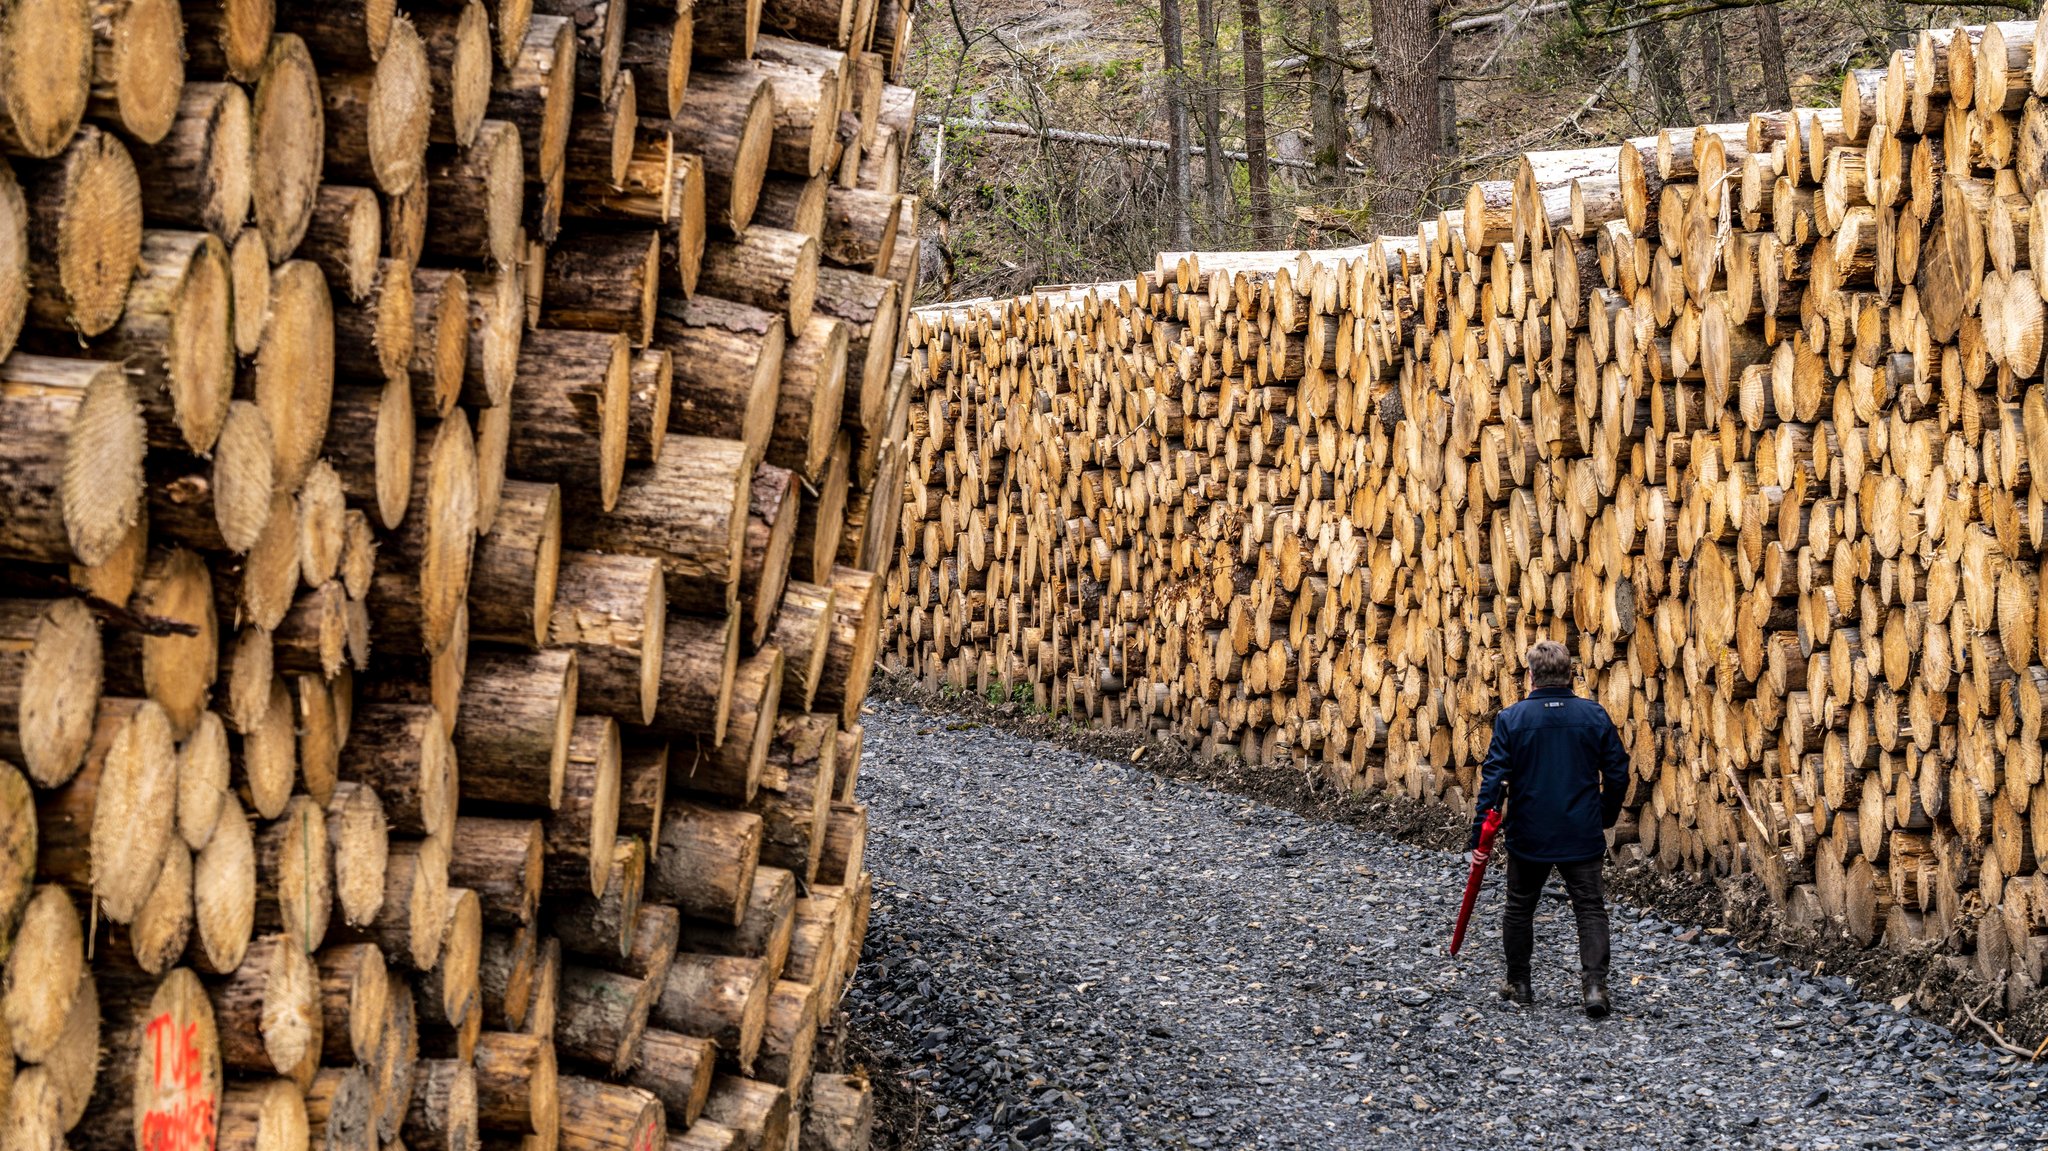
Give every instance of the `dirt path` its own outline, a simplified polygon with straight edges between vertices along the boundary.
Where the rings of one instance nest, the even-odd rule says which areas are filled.
[[[870,940],[849,1006],[873,1070],[924,1147],[1273,1147],[2029,1147],[2048,1144],[2048,1068],[2003,1056],[1767,957],[1618,906],[1615,921],[1616,1018],[1594,1025],[1577,1012],[1570,915],[1561,898],[1546,900],[1538,922],[1538,1006],[1506,1008],[1492,994],[1498,975],[1498,890],[1483,895],[1476,935],[1455,963],[1442,954],[1462,876],[1457,858],[902,704],[876,703],[867,719],[861,791],[876,813],[867,856],[878,883]]]

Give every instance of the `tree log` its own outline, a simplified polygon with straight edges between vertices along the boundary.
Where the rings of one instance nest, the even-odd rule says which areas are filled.
[[[664,450],[661,463],[634,473],[621,489],[615,506],[602,507],[592,491],[564,491],[567,544],[581,550],[657,556],[662,561],[671,611],[719,615],[736,605],[743,550],[746,507],[751,476],[742,466],[746,447],[737,441],[674,436]]]
[[[741,924],[754,886],[763,828],[760,818],[751,814],[712,808],[672,795],[664,824],[661,845],[648,876],[647,898],[658,903],[674,904],[688,915],[731,925]],[[679,1025],[675,1029],[698,1033]]]
[[[727,728],[740,648],[739,616],[735,612],[716,619],[671,614],[665,626],[660,693],[650,730],[672,739],[693,734],[707,736],[714,744],[722,742]]]
[[[713,239],[707,243],[699,280],[700,289],[710,294],[769,311],[786,318],[792,331],[802,332],[811,320],[817,286],[818,248],[816,242],[800,234],[767,227],[750,227],[739,239]]]
[[[675,733],[676,770],[671,777],[673,788],[741,803],[750,801],[758,787],[773,733],[781,689],[783,657],[779,649],[765,647],[740,661],[734,679],[731,708],[725,740],[715,745],[703,734]]]
[[[676,956],[652,1015],[653,1024],[675,1033],[705,1036],[716,1043],[721,1064],[746,1075],[754,1065],[764,1031],[771,982],[764,978],[765,962],[763,958],[689,953]]]
[[[767,77],[754,68],[727,65],[693,69],[690,84],[684,89],[681,115],[665,123],[651,122],[649,127],[662,127],[674,135],[678,150],[702,158],[708,219],[721,231],[736,235],[747,229],[753,218],[772,149],[776,108],[774,90]],[[701,53],[703,24],[699,13],[697,46]]]
[[[611,867],[616,835],[620,773],[620,747],[617,723],[609,717],[578,716],[573,727],[565,763],[560,803],[545,821],[548,882],[570,890],[586,882],[591,896],[603,895]]]
[[[700,294],[682,302],[665,302],[656,322],[654,346],[671,352],[675,368],[675,392],[669,429],[680,434],[740,440],[746,447],[749,464],[764,457],[775,429],[787,336],[786,322],[771,312]]]

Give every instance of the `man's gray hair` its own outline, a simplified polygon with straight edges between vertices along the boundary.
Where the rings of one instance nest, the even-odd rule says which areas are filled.
[[[1568,649],[1562,644],[1553,640],[1545,640],[1534,645],[1527,653],[1526,661],[1534,687],[1556,687],[1569,686],[1572,681],[1572,658]]]

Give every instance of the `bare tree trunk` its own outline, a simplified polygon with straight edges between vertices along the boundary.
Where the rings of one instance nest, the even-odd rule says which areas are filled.
[[[1722,13],[1716,11],[1704,15],[1702,30],[1702,60],[1710,80],[1710,97],[1709,120],[1714,123],[1724,123],[1734,120],[1736,113],[1728,62],[1728,52]]]
[[[1368,115],[1372,126],[1369,159],[1374,185],[1370,197],[1374,226],[1386,232],[1406,229],[1428,207],[1427,196],[1446,155],[1455,148],[1455,99],[1444,76],[1448,37],[1439,33],[1439,0],[1387,0],[1374,4],[1371,11],[1375,77]]]
[[[1245,148],[1248,158],[1249,192],[1253,237],[1262,242],[1272,235],[1271,205],[1265,115],[1265,85],[1260,0],[1239,0],[1241,20],[1241,46],[1243,61]]]
[[[1779,13],[1777,3],[1758,5],[1754,11],[1764,85],[1764,94],[1772,109],[1790,109],[1792,105]]]
[[[1339,26],[1337,5],[1329,0],[1306,0],[1310,10],[1311,95],[1310,108],[1315,182],[1323,188],[1335,188],[1341,183],[1346,145],[1345,122],[1346,101],[1340,57],[1343,50]]]
[[[1172,245],[1184,251],[1193,246],[1190,206],[1191,171],[1185,84],[1185,68],[1180,0],[1160,0],[1161,30],[1164,53],[1168,131],[1167,196],[1171,218]]]
[[[1680,124],[1688,119],[1684,93],[1675,52],[1662,22],[1652,22],[1635,31],[1643,50],[1645,69],[1652,92],[1655,121],[1658,126]]]
[[[1450,34],[1447,30],[1439,34],[1437,42],[1436,63],[1439,128],[1439,160],[1447,161],[1455,157],[1459,151],[1458,136],[1458,109],[1455,80],[1447,74],[1451,60]],[[1442,20],[1441,3],[1432,4],[1432,18],[1441,28]],[[1435,199],[1437,189],[1426,190],[1426,197]]]
[[[1217,28],[1213,0],[1198,0],[1198,52],[1201,73],[1200,118],[1205,147],[1204,162],[1207,234],[1212,243],[1222,243],[1231,217],[1231,176],[1222,136],[1220,96],[1221,80],[1216,46]]]

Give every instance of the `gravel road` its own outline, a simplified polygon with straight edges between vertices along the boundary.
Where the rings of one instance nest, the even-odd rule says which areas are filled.
[[[1460,960],[1442,953],[1463,877],[1457,855],[1422,848],[900,703],[876,702],[867,717],[861,792],[873,810],[868,855],[877,894],[863,966],[848,1001],[853,1031],[915,1145],[944,1148],[1100,1147],[1285,1148],[2028,1147],[2048,1145],[2048,1062],[2029,1065],[1855,994],[1850,986],[1623,906],[1615,909],[1614,1019],[1592,1024],[1579,1011],[1570,912],[1559,891],[1538,914],[1537,1006],[1517,1009],[1497,1001],[1500,891],[1489,886]]]

